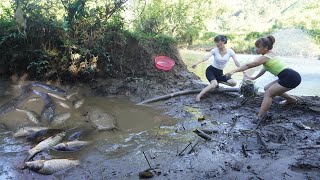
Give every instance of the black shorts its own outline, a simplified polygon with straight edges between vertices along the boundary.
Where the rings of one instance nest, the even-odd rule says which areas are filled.
[[[213,80],[217,80],[219,82],[226,82],[231,79],[231,78],[224,75],[223,76],[223,71],[214,67],[211,64],[206,70],[206,77],[210,83]]]
[[[299,73],[291,69],[287,68],[288,69],[285,69],[278,74],[279,81],[277,82],[282,86],[288,88],[294,88],[298,86],[301,82],[301,77]]]

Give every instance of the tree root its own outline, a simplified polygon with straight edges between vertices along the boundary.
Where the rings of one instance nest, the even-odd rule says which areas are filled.
[[[145,100],[137,104],[140,105],[155,102],[163,100],[171,99],[170,98],[183,95],[192,94],[200,93],[202,89],[197,89],[193,90],[189,90],[181,91],[157,97]],[[239,88],[217,88],[210,92],[239,92]]]

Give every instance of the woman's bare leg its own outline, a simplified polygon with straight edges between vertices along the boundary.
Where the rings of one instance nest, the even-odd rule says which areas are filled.
[[[281,93],[283,94],[278,94],[278,96],[280,96],[286,99],[287,103],[294,103],[298,100],[297,99],[290,95],[286,93]],[[272,82],[265,86],[264,89],[266,91],[274,84],[278,82],[280,80],[276,80]],[[290,88],[289,90],[291,90]]]
[[[236,86],[237,82],[233,79],[229,79],[227,82],[228,85],[232,87]]]
[[[264,97],[261,105],[260,110],[258,114],[258,118],[261,118],[265,116],[270,107],[272,103],[272,99],[274,96],[281,95],[290,90],[292,89],[286,88],[277,83],[273,83],[266,91],[264,94]]]
[[[196,97],[196,101],[200,101],[200,100],[203,95],[217,87],[218,83],[217,80],[212,80],[209,85],[202,90]]]

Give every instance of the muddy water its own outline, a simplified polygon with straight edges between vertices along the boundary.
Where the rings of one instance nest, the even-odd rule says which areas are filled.
[[[89,164],[92,162],[99,162],[103,163],[113,160],[122,159],[125,155],[139,153],[144,149],[163,146],[164,144],[173,143],[172,138],[169,143],[165,137],[174,136],[175,129],[171,128],[177,123],[177,120],[168,115],[163,114],[162,110],[157,110],[144,106],[137,106],[130,102],[127,97],[85,97],[85,103],[78,109],[67,109],[62,107],[57,104],[58,101],[62,101],[54,98],[56,110],[56,114],[67,112],[71,112],[71,118],[67,120],[62,129],[67,131],[67,137],[75,132],[82,131],[83,133],[79,140],[92,141],[92,145],[77,152],[58,152],[50,150],[37,155],[34,159],[43,159],[64,158],[79,159],[83,165],[70,170],[49,176],[50,179],[59,179],[63,177],[76,178],[82,178],[91,173],[86,167],[92,168],[92,171],[98,171],[107,165],[96,167]],[[0,122],[2,125],[0,131],[0,179],[22,179],[28,179],[37,178],[35,179],[49,178],[45,176],[26,170],[19,170],[28,150],[37,143],[29,141],[24,138],[15,138],[11,135],[17,128],[28,126],[36,126],[33,122],[29,121],[25,114],[14,110],[6,114],[0,118]],[[85,107],[93,107],[93,106],[101,108],[107,113],[115,117],[117,124],[117,129],[112,131],[100,131],[95,130],[91,123],[84,117],[86,113]],[[41,98],[28,103],[28,99],[33,99],[38,97],[36,95],[32,95],[18,106],[18,108],[32,110],[40,114],[43,104]],[[15,97],[9,93],[14,91],[6,91],[5,95],[0,97],[0,106]],[[72,102],[78,98],[74,98],[68,101],[63,101],[70,106],[72,106]],[[140,159],[144,163],[146,163],[142,155]],[[127,167],[123,163],[120,167]],[[43,121],[43,125],[48,124]]]

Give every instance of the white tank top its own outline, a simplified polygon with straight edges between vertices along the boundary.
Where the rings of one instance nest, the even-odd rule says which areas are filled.
[[[221,56],[219,52],[219,49],[217,47],[211,50],[211,51],[213,55],[213,61],[212,66],[218,69],[223,70],[227,63],[230,58],[231,57],[236,54],[235,53],[232,49],[227,49],[227,53],[225,55]]]

